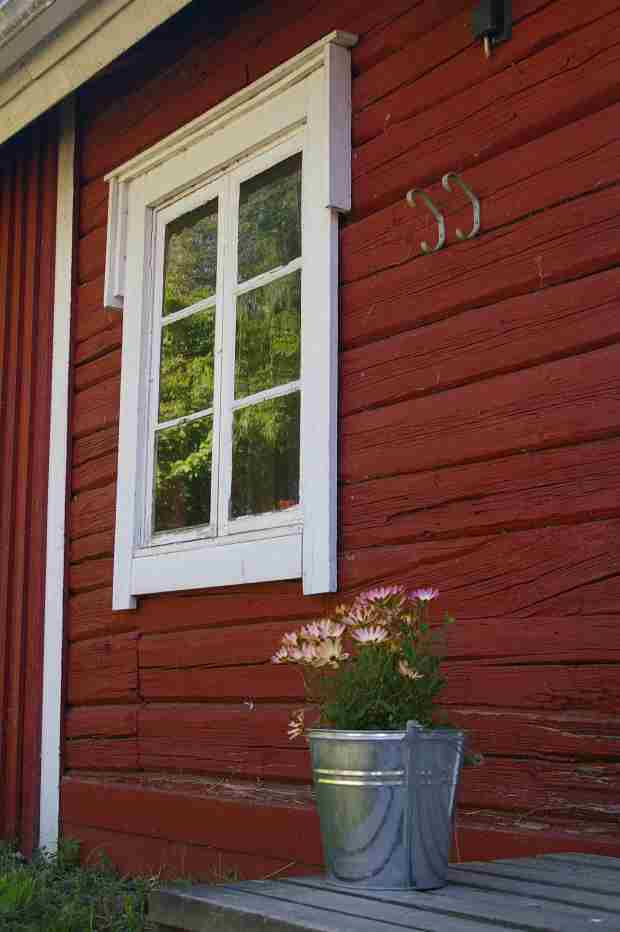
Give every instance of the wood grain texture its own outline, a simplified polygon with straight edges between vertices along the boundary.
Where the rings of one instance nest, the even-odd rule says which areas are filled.
[[[413,36],[392,54],[385,56],[356,82],[354,100],[361,110],[355,123],[354,142],[358,144],[368,140],[458,93],[482,83],[491,76],[498,75],[529,57],[543,41],[548,43],[551,36],[568,35],[586,24],[613,10],[613,2],[594,4],[585,9],[577,7],[568,0],[549,4],[538,0],[514,0],[513,5],[513,34],[509,43],[495,49],[495,53],[489,61],[481,60],[478,43],[474,43],[467,11],[461,13],[457,4],[449,4],[447,8],[450,18],[430,33],[420,34],[415,44],[416,55],[410,54]],[[396,39],[416,30],[418,9],[414,9],[391,27]],[[418,88],[424,91],[420,96],[416,92]]]
[[[105,453],[98,457],[88,461],[80,466],[76,466],[71,473],[71,487],[74,494],[80,493],[92,488],[103,486],[109,486],[111,482],[115,480],[117,471],[117,453],[114,449],[111,453]],[[102,439],[98,433],[96,436],[101,444]]]
[[[74,395],[73,418],[72,432],[75,438],[107,428],[118,423],[119,411],[120,379],[118,374],[90,387],[79,393]]]
[[[269,624],[244,625],[242,629],[226,627],[185,631],[181,639],[177,633],[141,637],[139,649],[139,661],[141,669],[168,667],[216,666],[266,662],[275,653],[283,634],[291,629],[291,622],[278,622]]]
[[[218,883],[232,874],[242,877],[266,877],[275,873],[279,876],[286,876],[300,870],[299,863],[286,858],[238,851],[231,852],[206,845],[196,845],[144,835],[138,835],[118,829],[110,830],[64,822],[66,836],[79,840],[81,854],[85,863],[92,863],[102,852],[106,853],[114,865],[123,873],[136,873],[174,880],[180,877],[190,877]],[[319,871],[319,865],[304,865],[302,869]]]
[[[450,319],[432,323],[423,329],[401,334],[343,354],[341,404],[343,415],[394,402],[407,397],[416,398],[454,386],[484,379],[500,373],[528,368],[554,358],[576,354],[599,344],[617,342],[619,334],[617,307],[620,272],[613,270],[545,290],[544,296],[533,293],[505,300]]]
[[[513,616],[503,615],[496,617],[461,619],[450,627],[446,639],[446,658],[453,660],[476,660],[505,662],[510,661],[521,664],[562,662],[571,663],[586,663],[600,661],[618,661],[620,647],[614,637],[615,615],[588,613],[585,607],[579,614],[567,615],[544,615],[545,602],[535,616]]]
[[[348,482],[474,461],[483,461],[518,452],[581,442],[616,433],[620,427],[620,395],[615,374],[620,361],[618,345],[538,366],[529,370],[526,381],[519,371],[453,390],[352,415],[342,420],[341,475]]]
[[[95,359],[87,363],[83,363],[76,368],[74,375],[74,385],[77,392],[82,391],[111,377],[117,376],[120,371],[121,359],[120,349],[116,349],[99,356]]]
[[[127,832],[191,844],[209,845],[215,849],[252,853],[316,864],[322,861],[317,817],[313,809],[301,806],[294,809],[296,831],[290,832],[291,807],[261,805],[202,795],[198,786],[195,794],[168,792],[126,784],[108,784],[94,780],[90,781],[68,778],[63,781],[62,798],[62,820],[73,824]]]
[[[620,901],[608,890],[609,870],[597,863],[550,862],[545,858],[518,858],[499,863],[498,868],[510,867],[511,879],[518,891],[522,880],[541,872],[540,898],[524,901],[510,894],[510,885],[504,897],[497,896],[471,878],[477,868],[486,873],[496,873],[491,866],[476,864],[463,883],[429,894],[422,892],[365,891],[363,896],[352,886],[331,883],[323,876],[227,883],[223,888],[203,885],[188,891],[170,888],[154,892],[149,899],[149,915],[166,928],[216,928],[222,921],[230,932],[256,932],[265,928],[287,932],[318,930],[322,932],[341,932],[345,920],[348,932],[372,932],[380,922],[386,932],[396,932],[404,927],[442,932],[498,932],[508,927],[526,932],[581,932],[589,922],[614,923],[620,914]],[[544,898],[544,881],[553,888],[555,903]],[[600,904],[595,905],[589,896],[594,890],[602,893]],[[577,900],[580,891],[585,895],[582,903]]]
[[[353,103],[354,111],[364,111],[374,101],[383,97],[406,80],[402,74],[401,58],[408,55],[410,69],[411,65],[410,47],[414,42],[417,49],[425,46],[435,48],[438,44],[435,30],[447,21],[457,16],[460,26],[464,21],[460,11],[465,8],[465,3],[448,0],[423,0],[383,27],[376,30],[354,48],[352,55],[353,67],[357,78],[354,82]],[[468,37],[466,30],[462,28],[462,38],[466,40],[466,45],[471,44],[471,31]],[[362,113],[355,122],[356,128],[363,120]],[[359,143],[359,134],[355,133],[354,142]],[[451,46],[449,58],[456,53]],[[428,65],[428,71],[434,67],[432,60]]]
[[[75,365],[71,531],[73,560],[68,620],[71,655],[67,747],[69,765],[82,775],[63,784],[64,825],[91,850],[102,844],[125,869],[170,864],[191,872],[239,860],[252,876],[290,863],[320,863],[316,817],[307,802],[307,752],[284,738],[289,713],[303,697],[298,675],[267,663],[281,632],[325,613],[334,602],[376,583],[434,584],[457,619],[449,638],[445,704],[486,762],[465,775],[455,857],[494,857],[573,848],[617,854],[618,745],[619,471],[618,317],[620,233],[618,58],[620,13],[612,0],[579,5],[566,0],[514,0],[514,37],[486,61],[469,28],[470,4],[432,0],[386,0],[385,4],[266,1],[249,10],[227,10],[217,24],[197,8],[159,30],[81,92],[80,281],[74,295]],[[339,594],[304,599],[298,581],[142,598],[135,612],[112,613],[110,546],[113,527],[121,319],[102,309],[103,241],[107,208],[103,174],[336,27],[361,35],[353,54],[354,212],[341,227],[341,458]],[[407,207],[403,194],[414,185],[425,186],[447,215],[448,248],[429,259],[419,253],[420,240],[435,235],[428,213]],[[482,199],[482,236],[456,244],[453,229],[470,225],[471,211],[461,194],[448,195],[439,185],[445,170],[459,170]]]
[[[341,567],[342,587],[356,589],[373,585],[379,580],[398,580],[407,586],[417,586],[423,581],[442,590],[445,602],[459,619],[510,616],[534,617],[556,615],[564,610],[571,614],[601,611],[612,614],[618,611],[618,520],[571,526],[559,526],[460,540],[435,541],[371,548],[345,553]]]
[[[215,851],[283,859],[287,863],[322,864],[317,813],[314,807],[259,805],[246,802],[171,791],[166,792],[127,784],[65,778],[62,789],[63,824],[73,826],[72,838],[95,830],[99,839],[112,847],[115,836],[137,836],[136,843],[140,849],[140,838],[161,839],[185,845],[207,845]],[[547,851],[572,851],[575,847],[577,824],[568,820],[545,821],[532,815],[528,824],[491,811],[484,814],[464,811],[458,818],[456,859],[491,858]],[[600,827],[581,839],[580,850],[604,854],[618,854],[618,839],[609,823],[601,823]],[[295,821],[296,831],[290,832],[290,819]]]
[[[422,186],[456,167],[461,171],[508,148],[517,146],[617,101],[617,89],[614,77],[617,67],[619,14],[609,12],[614,0],[608,0],[604,28],[600,20],[584,27],[522,61],[517,68],[509,68],[462,92],[458,85],[442,87],[439,105],[406,119],[355,150],[353,168],[355,180],[353,202],[355,214],[362,215],[396,200],[412,185]],[[416,150],[416,167],[412,174],[410,149]],[[425,89],[421,80],[415,88],[416,95],[423,95]],[[441,87],[437,74],[431,74],[433,86]],[[567,55],[571,61],[571,69],[565,69]]]
[[[145,634],[160,632],[184,631],[193,628],[218,626],[246,622],[292,620],[293,624],[298,620],[315,618],[325,614],[332,600],[326,596],[303,597],[300,581],[260,584],[217,589],[204,593],[189,593],[183,596],[165,595],[141,599],[139,607],[141,631]]]
[[[102,635],[122,633],[134,630],[136,626],[135,612],[112,612],[112,597],[111,586],[74,595],[68,601],[67,634],[70,641],[75,641],[98,637]]]
[[[342,519],[343,545],[346,550],[407,541],[470,536],[554,524],[574,523],[617,516],[620,444],[616,438],[587,444],[513,454],[488,461],[484,469],[477,463],[396,475],[350,484],[342,489]]]
[[[117,350],[121,347],[122,339],[122,322],[117,320],[110,325],[86,338],[79,343],[76,347],[74,358],[76,365],[86,363],[103,355],[112,351]]]
[[[297,706],[263,703],[256,705],[186,704],[178,705],[160,704],[144,707],[139,714],[139,765],[146,770],[224,774],[235,777],[281,780],[307,780],[311,779],[309,753],[303,740],[290,741],[287,736],[287,725],[292,712]]]
[[[111,557],[107,556],[98,558],[86,560],[77,564],[71,564],[69,572],[69,594],[74,594],[89,590],[101,588],[110,585],[112,581],[113,561]]]
[[[69,558],[71,563],[78,563],[83,560],[112,555],[114,547],[114,538],[113,529],[81,537],[76,540],[71,542],[69,550]],[[103,578],[107,581],[107,575]]]
[[[140,693],[146,701],[193,700],[214,700],[219,701],[236,700],[249,703],[265,700],[303,700],[305,695],[301,673],[291,666],[275,667],[268,663],[249,666],[229,666],[225,668],[197,667],[186,669],[140,669]]]
[[[0,765],[3,775],[0,793],[0,836],[20,841],[22,850],[30,854],[37,840],[39,811],[39,772],[42,694],[42,647],[45,595],[46,513],[50,408],[57,166],[57,125],[54,113],[37,121],[3,146],[0,162],[0,634]]]
[[[564,665],[554,664],[526,667],[509,664],[485,662],[463,664],[448,662],[443,667],[448,681],[440,699],[446,706],[453,703],[460,705],[556,710],[590,709],[616,715],[620,708],[620,687],[617,674],[619,668],[614,663]]]
[[[98,738],[129,737],[137,735],[137,709],[133,706],[122,706],[118,705],[108,706],[102,706],[69,707],[65,719],[65,735],[66,739],[81,738]]]
[[[118,427],[115,425],[87,437],[74,439],[72,454],[72,462],[74,467],[82,466],[99,458],[107,454],[116,454],[118,443]]]
[[[114,527],[114,513],[116,494],[115,484],[109,484],[104,486],[84,491],[74,495],[71,502],[70,517],[71,538],[74,540],[86,535],[108,530]]]
[[[520,226],[490,233],[479,240],[467,242],[434,256],[432,262],[420,254],[410,261],[344,286],[341,290],[342,302],[342,339],[344,348],[360,345],[391,334],[417,327],[514,296],[540,291],[571,278],[577,278],[609,268],[618,262],[618,235],[620,199],[618,188],[575,200],[526,219]]]
[[[95,771],[99,769],[125,771],[132,771],[138,769],[138,746],[135,738],[115,737],[110,739],[102,738],[80,738],[66,741],[64,747],[65,766],[70,770],[75,771],[85,770],[90,771]]]
[[[513,149],[508,150],[468,169],[465,178],[484,205],[483,235],[559,204],[566,200],[614,184],[617,178],[618,136],[616,117],[620,107],[616,104]],[[433,218],[425,211],[413,208],[403,199],[356,222],[347,224],[341,232],[341,281],[348,282],[394,265],[399,265],[420,254],[419,241],[433,232]],[[466,229],[471,220],[471,208],[463,195],[445,192],[439,177],[427,185],[428,193],[446,215],[449,233],[459,225]]]
[[[600,714],[592,711],[561,711],[547,710],[536,712],[501,708],[464,708],[450,707],[450,719],[467,731],[469,749],[483,754],[504,757],[515,757],[547,760],[557,757],[583,762],[592,761],[606,761],[617,762],[620,749],[620,738],[617,733],[617,719],[607,713]]]
[[[69,703],[75,704],[117,701],[136,701],[138,686],[137,650],[137,636],[134,632],[105,638],[100,638],[71,645],[69,650],[68,663],[68,679],[67,696]]]

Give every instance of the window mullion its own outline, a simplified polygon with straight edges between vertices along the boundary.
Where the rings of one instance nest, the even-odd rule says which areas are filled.
[[[228,179],[226,190],[226,210],[225,225],[226,253],[223,278],[223,314],[221,368],[222,374],[220,400],[218,516],[218,535],[225,535],[228,531],[232,460],[232,408],[234,397],[235,341],[236,313],[236,290],[238,255],[237,241],[238,237],[238,217],[239,183],[232,174]]]
[[[229,194],[229,185],[225,182],[219,192],[218,217],[218,228],[219,234],[218,245],[216,299],[216,320],[214,366],[213,429],[211,521],[216,536],[220,533],[219,510],[219,501],[221,485],[220,477],[222,450],[221,440],[222,426],[222,411],[224,378],[223,369],[223,352],[226,309],[226,293],[227,271],[229,259],[228,232]]]

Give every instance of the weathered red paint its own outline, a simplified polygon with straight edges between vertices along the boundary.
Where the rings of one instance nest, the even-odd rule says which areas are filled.
[[[48,458],[56,191],[57,127],[53,114],[41,120],[0,149],[0,397],[2,401],[0,408],[0,720],[3,728],[0,749],[0,837],[18,840],[24,850],[30,851],[37,838],[41,723],[42,658]]]
[[[353,55],[353,212],[341,229],[340,593],[338,599],[380,581],[437,584],[458,619],[449,647],[445,701],[487,763],[463,779],[456,858],[481,858],[575,849],[620,854],[615,807],[620,781],[615,721],[620,707],[619,444],[620,149],[616,130],[620,108],[614,40],[619,17],[614,0],[586,6],[566,0],[514,0],[514,37],[486,60],[469,27],[471,2],[388,0],[383,4],[267,1],[213,27],[208,14],[192,8],[143,42],[80,94],[79,281],[74,293],[75,345],[69,629],[71,642],[63,814],[65,831],[82,838],[87,850],[104,845],[125,869],[152,868],[208,872],[215,860],[256,875],[285,867],[306,871],[320,862],[316,817],[307,799],[307,752],[284,739],[284,721],[302,695],[298,676],[267,664],[275,642],[286,625],[324,613],[334,598],[304,598],[297,582],[143,598],[135,612],[111,613],[111,588],[121,320],[101,307],[107,194],[103,174],[337,27],[361,36]],[[421,256],[419,243],[433,234],[431,215],[407,207],[405,191],[425,186],[447,214],[449,247],[433,257]],[[453,230],[471,224],[470,207],[439,184],[446,170],[462,171],[482,200],[483,234],[472,242],[458,243]]]

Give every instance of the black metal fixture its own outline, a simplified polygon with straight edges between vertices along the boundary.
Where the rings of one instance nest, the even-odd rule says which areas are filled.
[[[486,58],[490,57],[492,48],[496,45],[510,38],[512,34],[512,0],[481,0],[473,11],[472,22],[472,30],[475,38],[483,41]]]

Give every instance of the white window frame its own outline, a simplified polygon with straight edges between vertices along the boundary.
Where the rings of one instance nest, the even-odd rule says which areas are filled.
[[[357,37],[336,31],[107,176],[110,185],[104,305],[124,309],[113,599],[114,610],[135,608],[137,595],[264,581],[301,578],[306,595],[336,590],[338,295],[338,213],[350,210],[351,162],[351,78],[350,51]],[[148,489],[145,452],[149,433],[149,378],[153,340],[153,289],[156,285],[154,234],[161,219],[182,202],[191,205],[194,194],[204,203],[204,192],[235,176],[258,173],[257,164],[271,165],[295,151],[302,151],[302,238],[301,445],[300,506],[265,519],[235,519],[217,537],[171,534],[154,542],[145,538]],[[230,230],[218,230],[218,239],[230,239]]]

